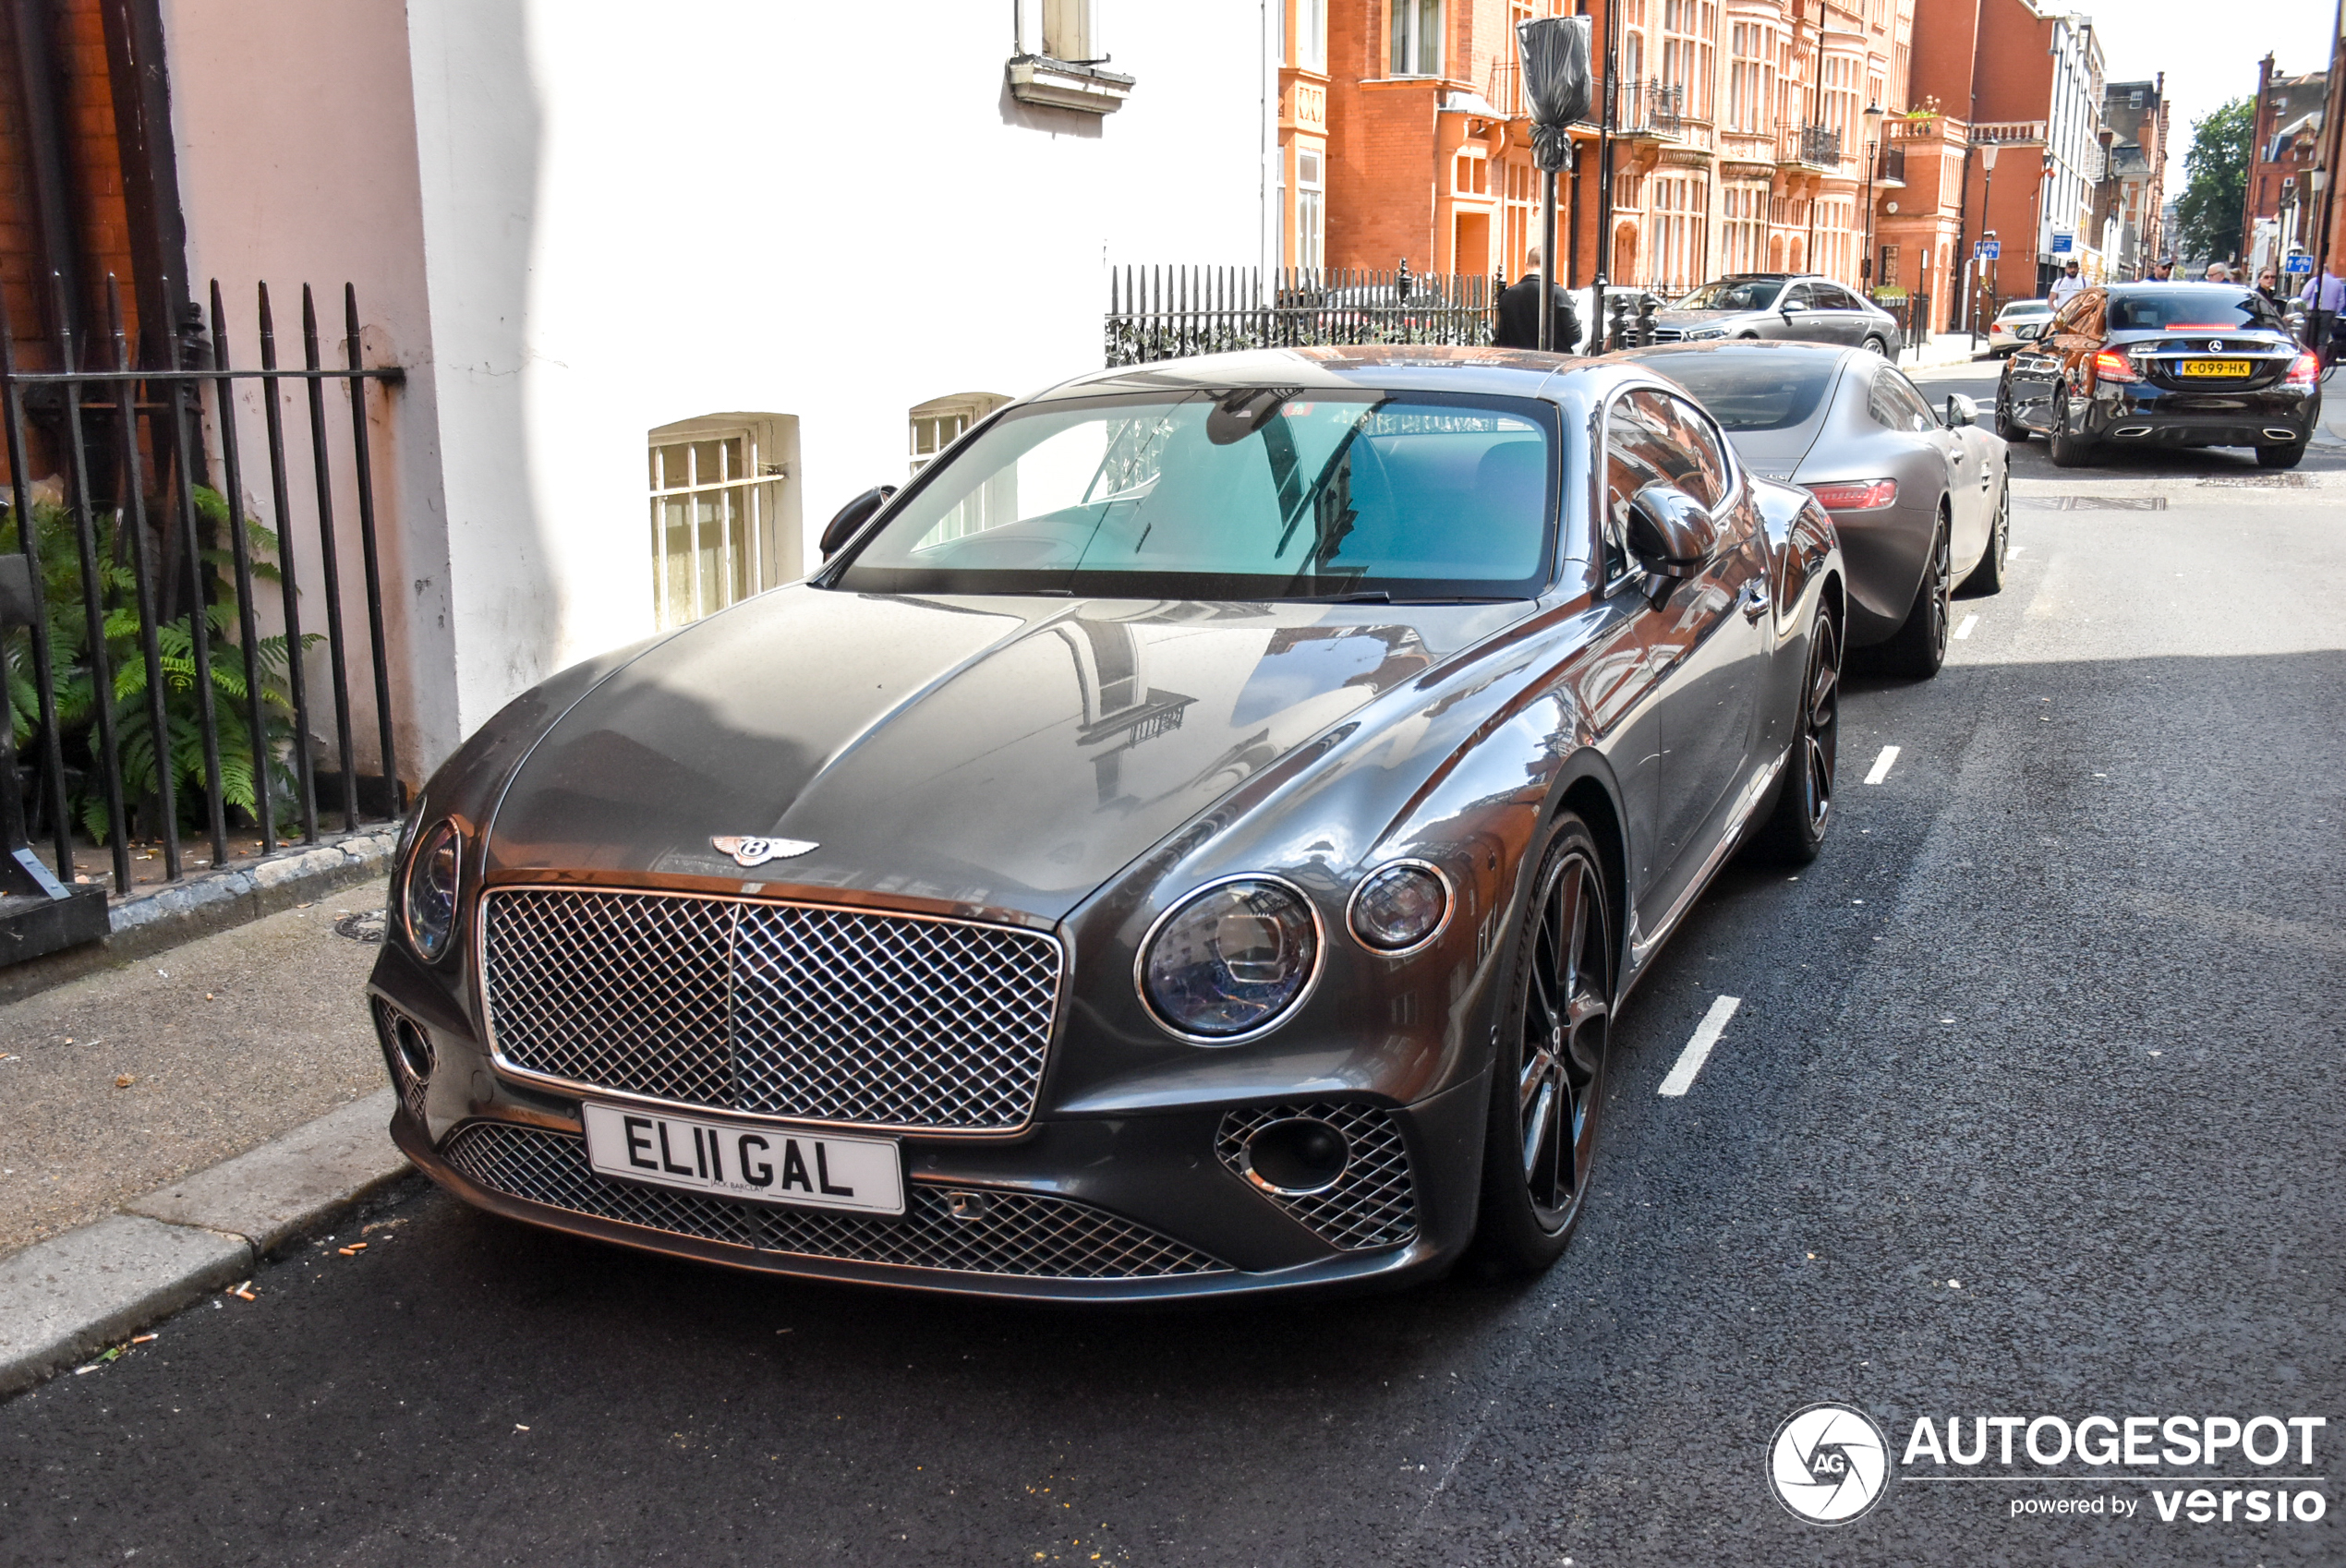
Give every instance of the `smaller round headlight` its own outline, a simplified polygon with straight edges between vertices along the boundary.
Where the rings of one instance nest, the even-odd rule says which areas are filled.
[[[1389,954],[1412,949],[1430,940],[1441,928],[1448,913],[1449,897],[1446,884],[1437,871],[1421,862],[1398,862],[1377,870],[1361,883],[1351,902],[1350,923],[1355,935],[1366,946]]]
[[[1266,878],[1243,878],[1206,888],[1165,917],[1142,948],[1139,979],[1143,998],[1163,1023],[1179,1034],[1214,1041],[1236,1040],[1268,1027],[1302,995],[1316,971],[1320,941],[1318,923],[1306,898],[1288,885]]]
[[[418,954],[428,960],[436,960],[446,949],[455,923],[461,864],[461,839],[453,825],[443,820],[423,834],[408,862],[402,896],[402,910],[406,934]]]

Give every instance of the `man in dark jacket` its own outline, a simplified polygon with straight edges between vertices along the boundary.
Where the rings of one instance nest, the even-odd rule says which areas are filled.
[[[1502,292],[1498,297],[1497,324],[1493,339],[1494,346],[1538,349],[1541,252],[1535,247],[1527,253],[1527,273],[1518,283]],[[1553,344],[1554,352],[1571,353],[1578,338],[1578,327],[1568,292],[1560,285],[1554,287]]]

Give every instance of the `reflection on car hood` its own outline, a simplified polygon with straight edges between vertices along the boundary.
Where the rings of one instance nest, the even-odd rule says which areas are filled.
[[[1733,309],[1666,309],[1657,312],[1656,320],[1659,324],[1682,325],[1715,322],[1737,316],[1760,314],[1755,311]]]
[[[653,648],[571,710],[520,767],[494,817],[488,854],[491,872],[540,868],[756,879],[710,846],[713,836],[763,836],[814,841],[816,850],[760,868],[775,880],[1000,907],[1054,920],[1191,817],[1389,690],[1530,611],[1530,604],[1342,607],[854,595],[797,586],[766,594]]]

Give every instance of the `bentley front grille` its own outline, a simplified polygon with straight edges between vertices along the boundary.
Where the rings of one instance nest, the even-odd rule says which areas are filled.
[[[543,1205],[657,1231],[774,1253],[980,1274],[1082,1280],[1149,1279],[1227,1272],[1228,1265],[1187,1246],[1083,1203],[1039,1194],[943,1189],[920,1183],[907,1184],[907,1214],[895,1218],[751,1204],[604,1178],[590,1168],[582,1138],[514,1123],[476,1121],[456,1129],[441,1152],[452,1166],[482,1188]]]
[[[1409,1163],[1399,1130],[1384,1108],[1356,1104],[1323,1103],[1267,1105],[1230,1110],[1221,1117],[1215,1152],[1228,1170],[1246,1180],[1241,1151],[1250,1136],[1271,1123],[1299,1118],[1323,1122],[1343,1135],[1348,1150],[1348,1158],[1335,1184],[1322,1192],[1300,1194],[1257,1190],[1330,1245],[1351,1251],[1401,1245],[1416,1236],[1417,1222]]]
[[[1052,935],[1005,926],[744,899],[587,889],[492,890],[483,901],[482,968],[490,1033],[501,1061],[531,1074],[676,1103],[828,1123],[913,1130],[1016,1131],[1032,1116],[1058,1003],[1063,950]]]

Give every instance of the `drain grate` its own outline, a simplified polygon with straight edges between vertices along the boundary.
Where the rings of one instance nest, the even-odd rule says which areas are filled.
[[[2168,507],[2167,497],[2122,497],[2085,494],[2014,497],[2014,503],[2029,509],[2067,511],[2096,510],[2147,512],[2165,511]]]

